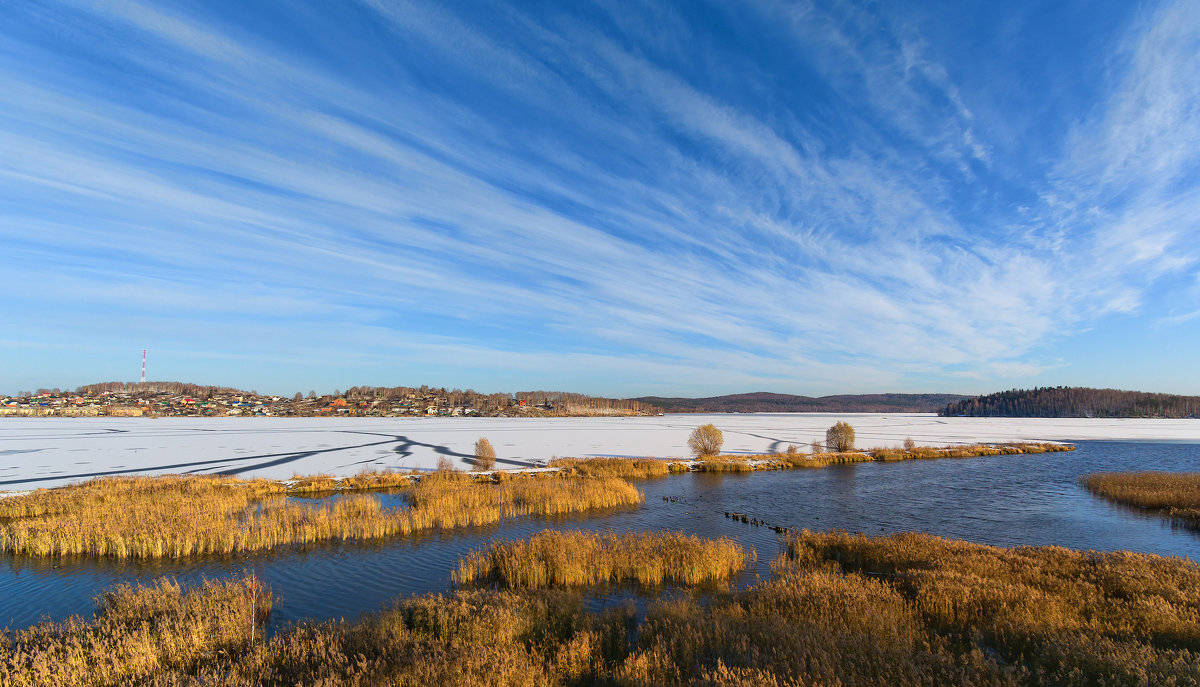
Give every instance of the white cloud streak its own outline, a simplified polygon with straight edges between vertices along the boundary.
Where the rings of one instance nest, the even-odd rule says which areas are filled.
[[[120,89],[83,88],[68,68],[12,69],[19,46],[0,53],[0,85],[12,106],[0,113],[0,178],[9,180],[8,209],[0,211],[0,235],[13,249],[2,265],[11,278],[28,278],[56,262],[80,267],[59,285],[33,295],[43,304],[70,302],[76,293],[103,307],[202,321],[221,311],[257,316],[269,324],[238,324],[282,348],[318,321],[334,322],[352,350],[438,362],[469,359],[518,371],[581,368],[647,380],[654,390],[684,389],[707,374],[712,385],[790,387],[798,391],[877,389],[927,375],[1034,375],[1045,365],[1021,357],[1049,337],[1108,312],[1135,309],[1155,275],[1195,268],[1197,237],[1196,147],[1200,145],[1196,47],[1197,10],[1182,2],[1167,6],[1132,31],[1116,91],[1074,130],[1053,176],[1040,184],[1047,204],[1007,226],[990,219],[970,224],[950,210],[950,186],[978,184],[974,171],[991,165],[991,146],[946,70],[930,58],[920,32],[879,14],[764,5],[763,17],[787,17],[803,54],[847,102],[868,104],[868,114],[849,123],[857,135],[840,146],[826,145],[816,124],[785,111],[768,120],[603,33],[561,16],[537,20],[508,11],[503,19],[533,39],[522,43],[429,5],[372,0],[365,5],[401,40],[453,72],[486,82],[490,97],[534,114],[542,127],[520,130],[444,89],[421,89],[405,61],[380,52],[380,64],[401,76],[393,88],[370,88],[332,67],[300,66],[294,54],[191,15],[132,2],[76,6],[110,30],[135,35],[119,55],[153,83],[189,97],[132,99]],[[894,134],[923,151],[919,160],[882,142]],[[658,17],[663,33],[686,35],[683,17]],[[506,335],[490,344],[466,332],[475,327]]]

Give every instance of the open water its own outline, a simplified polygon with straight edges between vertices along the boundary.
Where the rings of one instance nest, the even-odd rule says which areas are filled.
[[[638,482],[646,497],[642,506],[566,519],[529,519],[488,527],[363,543],[335,544],[249,556],[195,558],[181,561],[123,562],[91,559],[55,560],[0,556],[0,626],[25,627],[40,620],[92,614],[97,593],[118,582],[150,581],[165,574],[187,582],[253,571],[266,581],[279,599],[270,620],[274,628],[293,621],[356,617],[407,595],[450,589],[450,574],[461,555],[497,540],[519,539],[546,528],[626,531],[671,529],[704,536],[730,536],[757,551],[758,561],[736,583],[744,586],[769,575],[769,561],[779,552],[780,536],[766,526],[755,527],[724,516],[733,510],[773,525],[816,530],[840,529],[871,534],[917,531],[1001,546],[1055,545],[1078,549],[1127,550],[1200,560],[1200,533],[1153,515],[1111,504],[1082,490],[1077,478],[1090,472],[1137,470],[1200,471],[1200,442],[1078,442],[1076,452],[846,465],[809,470],[766,471],[740,474],[686,474]],[[402,497],[379,495],[393,503]]]

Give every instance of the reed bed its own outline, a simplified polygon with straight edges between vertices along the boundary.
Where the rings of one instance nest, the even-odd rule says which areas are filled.
[[[981,444],[959,446],[897,448],[883,447],[871,449],[869,452],[875,460],[889,461],[923,459],[960,458],[1005,455],[1036,454],[1069,451],[1074,450],[1074,446],[1067,444],[1020,442],[1019,443],[991,445]]]
[[[227,477],[207,475],[165,475],[158,477],[105,477],[50,490],[40,489],[25,495],[0,500],[0,519],[24,518],[79,513],[99,509],[118,508],[128,503],[151,500],[182,507],[195,502],[211,502],[219,509],[241,508],[269,496],[282,494],[287,490],[283,484],[267,480],[240,480]]]
[[[708,457],[698,463],[697,471],[713,473],[748,472],[752,471],[756,468],[750,463],[750,457],[734,456]]]
[[[236,655],[248,649],[270,611],[272,600],[269,591],[253,576],[224,581],[210,581],[191,589],[165,578],[150,585],[134,587],[123,585],[101,594],[95,619],[73,617],[60,623],[44,622],[24,630],[0,632],[0,685],[15,687],[129,685],[166,673],[195,671],[218,655]]]
[[[447,473],[427,476],[410,491],[412,507],[409,511],[413,529],[448,528],[475,525],[491,524],[508,517],[535,516],[549,517],[579,512],[641,504],[642,495],[632,484],[616,478],[573,478],[556,476],[520,476],[496,485],[478,482],[461,473]]]
[[[764,460],[782,461],[782,467],[803,468],[817,468],[835,465],[874,461],[876,459],[871,455],[866,453],[854,451],[837,453],[833,452],[828,452],[805,454],[786,454],[770,456],[763,456]]]
[[[887,583],[917,615],[927,632],[960,649],[981,644],[1017,670],[1018,676],[1043,684],[1195,684],[1200,677],[1200,566],[1188,560],[1122,552],[1103,553],[1052,547],[1000,548],[912,533],[884,537],[804,532],[790,537],[780,569],[833,572],[849,577],[871,575]]]
[[[914,686],[1196,685],[1200,674],[1200,569],[1184,560],[1122,553],[1103,554],[1054,548],[1003,549],[915,534],[873,538],[804,532],[788,540],[786,553],[775,562],[776,577],[741,592],[651,600],[643,619],[630,603],[602,613],[585,611],[583,591],[564,589],[471,589],[406,599],[385,610],[356,619],[282,628],[260,645],[247,639],[253,605],[243,592],[224,604],[208,601],[212,587],[194,590],[179,601],[117,604],[90,623],[80,620],[3,635],[0,653],[0,684],[117,685],[152,681],[156,686],[424,685],[767,685]]]
[[[615,477],[625,479],[642,479],[667,476],[670,472],[667,461],[651,458],[561,458],[550,461],[549,466],[559,468],[569,474],[598,477]]]
[[[474,481],[463,474],[430,475],[410,488],[410,508],[385,509],[372,496],[351,494],[321,503],[300,503],[283,498],[280,486],[264,481],[251,482],[206,476],[172,476],[156,478],[106,478],[75,487],[36,493],[5,500],[9,518],[0,522],[0,552],[42,556],[89,555],[122,558],[157,558],[259,551],[286,545],[305,545],[334,540],[358,540],[408,534],[429,529],[491,524],[510,517],[558,515],[641,503],[641,493],[629,483],[613,478],[515,478],[498,485]]]
[[[1004,549],[916,534],[876,537],[804,532],[788,539],[785,553],[773,564],[776,576],[745,591],[651,601],[643,619],[630,603],[602,613],[585,611],[583,591],[563,589],[472,589],[408,599],[360,619],[281,628],[267,641],[254,645],[249,638],[257,604],[240,582],[212,583],[183,594],[170,583],[140,597],[136,591],[119,591],[92,622],[78,619],[0,635],[0,684],[18,686],[47,684],[104,686],[151,682],[156,686],[427,685],[692,685],[989,686],[1196,685],[1200,676],[1200,567],[1186,560],[1134,554],[1081,552],[1052,547]]]
[[[657,586],[668,582],[689,585],[700,585],[724,582],[742,570],[753,556],[729,538],[706,539],[672,532],[637,533],[599,533],[544,531],[524,540],[496,544],[485,550],[471,553],[463,558],[452,578],[458,584],[493,582],[505,588],[522,588],[567,587],[629,582]]]
[[[965,458],[986,456],[1030,454],[1067,451],[1075,450],[1073,446],[1064,444],[1038,443],[1015,443],[1017,444],[993,445],[981,444],[964,446],[914,447],[909,449],[884,447],[858,451],[809,453],[793,452],[774,454],[762,454],[747,456],[724,456],[698,461],[695,470],[713,472],[786,469],[793,468],[821,468],[834,465],[879,461],[887,462],[909,460],[951,458]],[[745,468],[734,463],[746,463]]]
[[[290,493],[313,493],[333,491],[337,489],[339,485],[338,480],[329,475],[315,475],[313,476],[293,476],[293,478],[285,483]]]
[[[1140,472],[1094,473],[1081,478],[1082,485],[1093,493],[1120,504],[1145,509],[1159,511],[1168,516],[1200,526],[1200,473]]]
[[[382,472],[364,471],[352,476],[339,478],[328,475],[295,476],[283,483],[289,494],[323,493],[330,492],[358,492],[385,489],[405,488],[415,482],[414,477],[421,474],[415,471],[409,472]]]

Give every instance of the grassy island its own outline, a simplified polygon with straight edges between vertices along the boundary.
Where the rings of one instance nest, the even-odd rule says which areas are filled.
[[[1143,472],[1091,473],[1080,480],[1089,491],[1116,503],[1155,512],[1200,527],[1200,473]]]
[[[794,452],[748,455],[724,454],[701,457],[691,461],[669,462],[668,471],[726,472],[747,472],[751,471],[805,468],[821,468],[835,465],[868,462],[895,462],[899,461],[1050,453],[1072,451],[1075,447],[1068,444],[1046,443],[1014,443],[1010,444],[980,444],[957,446],[897,448],[886,447],[838,452]]]
[[[634,533],[624,534],[544,531],[525,540],[496,544],[486,550],[473,553],[463,559],[454,574],[455,583],[494,582],[505,588],[541,588],[555,586],[603,585],[609,583],[634,582],[645,585],[660,585],[667,582],[694,585],[723,582],[743,569],[748,558],[753,555],[729,538],[707,539],[672,532]]]
[[[461,473],[434,473],[406,486],[410,506],[385,509],[377,498],[364,494],[346,493],[338,498],[309,503],[287,498],[286,487],[278,482],[211,476],[111,477],[0,500],[0,552],[40,556],[89,555],[122,558],[156,558],[258,551],[286,545],[303,545],[335,540],[370,539],[436,529],[491,524],[506,518],[529,516],[552,516],[641,503],[643,497],[633,485],[615,478],[568,478],[555,475],[513,477],[497,483]]]

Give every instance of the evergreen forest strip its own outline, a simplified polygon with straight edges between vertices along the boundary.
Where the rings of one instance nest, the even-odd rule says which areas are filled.
[[[1171,419],[1200,418],[1200,396],[1189,396],[1110,389],[1099,389],[1079,387],[1046,387],[1027,390],[1016,389],[949,403],[938,413],[943,416],[1068,418],[1167,418]]]

